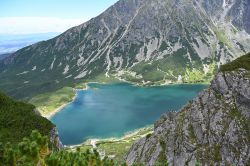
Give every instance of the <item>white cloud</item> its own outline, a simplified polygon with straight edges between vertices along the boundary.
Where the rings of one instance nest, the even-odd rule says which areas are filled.
[[[76,26],[86,21],[86,19],[66,19],[50,17],[3,17],[1,18],[0,19],[0,34],[30,34],[37,33],[58,32],[62,32],[74,26]]]

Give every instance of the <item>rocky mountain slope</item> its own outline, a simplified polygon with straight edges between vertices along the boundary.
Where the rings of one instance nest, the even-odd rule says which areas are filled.
[[[0,88],[12,96],[19,98],[30,97],[48,91],[52,91],[67,86],[71,86],[75,83],[84,81],[90,78],[94,78],[101,75],[108,77],[114,77],[125,80],[143,84],[150,84],[170,82],[194,82],[207,80],[212,77],[214,69],[221,64],[229,61],[250,50],[250,30],[249,26],[250,4],[248,0],[170,0],[120,0],[100,15],[81,25],[72,28],[55,38],[50,40],[41,42],[22,49],[16,52],[11,57],[0,62]]]
[[[171,165],[194,165],[198,163],[202,165],[250,165],[250,76],[250,53],[227,65],[221,67],[221,71],[214,78],[209,88],[200,93],[198,97],[191,101],[183,108],[178,112],[171,112],[163,115],[161,119],[156,122],[154,126],[154,133],[140,140],[132,146],[126,158],[127,163],[130,165],[133,163],[144,163],[147,165],[153,165],[157,163],[164,163],[168,162]]]
[[[11,53],[8,53],[4,54],[0,54],[0,60],[1,60],[9,56],[10,54],[11,56]]]

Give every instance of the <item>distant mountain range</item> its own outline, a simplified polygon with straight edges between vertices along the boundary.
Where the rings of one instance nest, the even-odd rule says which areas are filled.
[[[11,53],[7,53],[3,54],[0,54],[0,60],[1,60],[11,55]]]
[[[56,32],[50,32],[52,33],[48,33],[30,34],[17,35],[11,34],[0,34],[0,54],[12,53],[13,52],[17,51],[17,50],[27,46],[43,40],[48,40],[60,34]]]
[[[250,51],[250,1],[246,0],[192,0],[188,1],[170,0],[120,0],[99,16],[81,25],[72,28],[60,35],[50,40],[37,43],[13,53],[10,57],[0,62],[0,88],[12,96],[19,98],[32,97],[38,94],[59,89],[65,86],[72,86],[76,83],[99,77],[116,78],[123,80],[141,84],[159,84],[175,82],[197,82],[211,80],[214,70],[223,64]]]

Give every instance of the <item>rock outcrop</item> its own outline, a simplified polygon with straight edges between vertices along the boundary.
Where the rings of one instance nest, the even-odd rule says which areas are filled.
[[[59,150],[63,149],[63,145],[59,137],[59,134],[56,127],[53,127],[53,128],[50,133],[50,138],[49,138],[52,145],[54,149]]]
[[[163,115],[161,119],[156,122],[154,126],[154,133],[140,140],[132,146],[126,157],[126,161],[130,166],[134,163],[143,163],[150,166],[158,163],[162,164],[167,162],[171,165],[181,166],[184,165],[194,165],[198,163],[202,165],[250,165],[250,76],[250,72],[244,69],[239,69],[235,71],[219,72],[215,77],[208,88],[200,93],[197,97],[178,112],[170,112]]]

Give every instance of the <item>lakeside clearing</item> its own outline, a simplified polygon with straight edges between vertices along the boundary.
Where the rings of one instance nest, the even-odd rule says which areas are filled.
[[[55,92],[47,93],[39,95],[31,99],[29,102],[30,103],[36,106],[37,110],[40,112],[42,116],[48,119],[49,119],[53,116],[58,112],[62,110],[62,109],[73,101],[74,101],[77,96],[76,89],[77,91],[77,89],[69,87],[63,87],[65,88],[60,89]],[[87,89],[87,85],[83,85],[76,87],[79,88],[81,90],[85,90]]]
[[[81,151],[91,150],[96,149],[99,153],[101,157],[107,156],[119,162],[124,162],[124,157],[127,153],[132,145],[141,138],[146,137],[152,134],[153,132],[153,125],[151,125],[146,127],[134,130],[134,131],[129,132],[122,137],[120,138],[97,139],[90,139],[86,141],[82,144],[70,146],[65,146],[65,150],[66,149],[70,151],[76,151],[77,148],[80,148]]]
[[[85,82],[76,84],[72,87],[65,87],[56,91],[52,92],[44,93],[36,96],[30,99],[29,102],[30,103],[36,106],[37,109],[44,118],[50,119],[57,113],[59,112],[74,100],[77,96],[76,90],[87,90],[88,88],[88,84],[91,83],[98,83],[102,84],[111,83],[115,83],[120,82],[119,80],[113,77],[108,78],[103,75],[98,75],[100,76],[97,76],[93,79],[86,80]]]

